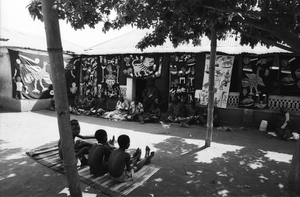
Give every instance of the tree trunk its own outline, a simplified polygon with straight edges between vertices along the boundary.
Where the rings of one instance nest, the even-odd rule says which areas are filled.
[[[293,156],[291,165],[287,180],[286,187],[286,196],[300,196],[300,139],[298,139],[297,144],[297,146]]]
[[[49,57],[51,68],[51,74],[53,85],[57,115],[60,138],[62,145],[63,152],[64,164],[66,171],[66,175],[71,196],[82,196],[77,169],[77,164],[74,152],[74,144],[71,127],[67,93],[66,83],[63,60],[63,52],[62,47],[59,27],[57,6],[54,4],[55,0],[42,0],[42,8],[44,16],[45,28],[47,43]]]
[[[215,68],[215,64],[216,52],[217,42],[215,29],[213,25],[212,24],[211,31],[211,47],[210,56],[209,75],[209,86],[208,105],[208,109],[207,126],[207,130],[206,134],[205,145],[206,147],[210,147],[212,139],[213,127],[213,121],[214,101],[214,84]]]

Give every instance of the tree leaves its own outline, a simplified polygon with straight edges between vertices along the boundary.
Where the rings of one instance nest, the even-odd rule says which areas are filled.
[[[182,43],[186,43],[190,42],[197,45],[201,35],[205,35],[210,36],[210,28],[213,24],[218,38],[223,38],[228,32],[233,33],[239,32],[242,35],[241,44],[249,44],[254,47],[259,42],[268,46],[283,42],[282,48],[287,49],[300,55],[300,8],[299,1],[283,0],[219,0],[117,0],[58,0],[57,5],[59,8],[59,18],[68,22],[75,29],[82,29],[87,25],[92,28],[100,22],[104,22],[103,31],[106,32],[110,29],[119,29],[126,25],[131,25],[141,29],[148,28],[153,28],[153,33],[146,36],[137,46],[142,49],[148,46],[156,46],[163,43],[162,39],[169,38],[175,47]],[[32,0],[28,8],[30,15],[35,19],[43,20],[42,8],[40,0]],[[117,14],[113,19],[111,14],[114,10]]]

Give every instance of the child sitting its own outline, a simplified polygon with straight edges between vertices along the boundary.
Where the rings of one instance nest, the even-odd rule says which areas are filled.
[[[101,129],[100,129],[95,132],[95,138],[97,139],[97,143],[94,144],[88,151],[88,164],[90,168],[90,173],[94,174],[96,176],[102,176],[108,172],[108,159],[112,151],[112,150],[116,148],[112,145],[115,142],[111,142],[112,144],[107,143],[107,134],[105,130]]]
[[[145,165],[150,163],[153,156],[154,156],[154,152],[150,153],[150,149],[147,145],[146,147],[146,151],[144,159],[140,160],[141,152],[139,148],[135,153],[134,152],[132,163],[131,162],[131,155],[125,151],[128,149],[130,145],[130,140],[129,136],[125,135],[122,135],[118,137],[118,139],[119,149],[114,150],[111,154],[109,158],[108,165],[108,172],[112,180],[113,180],[117,182],[124,182],[131,181],[133,178],[133,173],[138,171],[139,170]]]

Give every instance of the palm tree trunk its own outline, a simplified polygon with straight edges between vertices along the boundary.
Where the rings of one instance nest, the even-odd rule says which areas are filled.
[[[211,29],[211,47],[210,56],[209,75],[209,86],[208,105],[208,109],[207,126],[206,137],[205,141],[205,145],[206,147],[210,147],[212,139],[213,127],[213,120],[214,100],[214,84],[215,64],[216,52],[217,42],[215,29],[213,24],[212,26]]]
[[[44,17],[45,28],[47,43],[49,57],[50,61],[52,78],[55,100],[60,138],[62,144],[64,163],[68,185],[70,192],[71,196],[82,196],[77,169],[77,164],[74,152],[74,143],[73,139],[71,126],[70,121],[70,115],[68,103],[67,91],[65,75],[63,60],[63,52],[62,47],[59,27],[57,6],[55,4],[55,0],[42,0],[42,6]]]

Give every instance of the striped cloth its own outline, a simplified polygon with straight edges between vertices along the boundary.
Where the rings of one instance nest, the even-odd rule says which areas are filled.
[[[134,180],[129,182],[122,183],[118,183],[109,178],[109,174],[99,177],[90,174],[89,167],[85,166],[78,168],[78,172],[80,179],[80,181],[104,193],[114,197],[126,196],[131,192],[138,187],[142,185],[153,175],[161,168],[152,164],[150,164],[145,166],[140,170],[134,174]],[[45,148],[37,149],[31,150],[33,151],[26,152],[28,156],[38,162],[45,166],[63,174],[65,174],[65,169],[63,163],[59,157],[57,145],[53,145]]]

